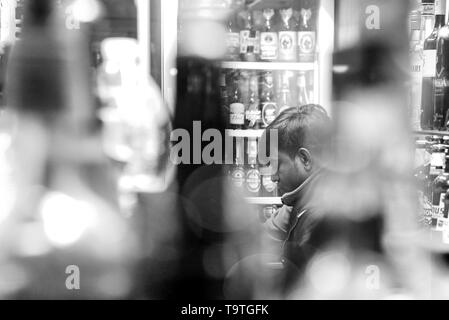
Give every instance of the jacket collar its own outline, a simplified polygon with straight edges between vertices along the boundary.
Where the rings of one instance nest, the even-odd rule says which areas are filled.
[[[313,173],[296,189],[290,192],[284,194],[281,198],[281,200],[284,205],[291,206],[295,206],[298,202],[303,196],[306,190],[308,190],[313,181],[316,180],[317,176],[320,174],[320,170],[317,170],[317,171]]]

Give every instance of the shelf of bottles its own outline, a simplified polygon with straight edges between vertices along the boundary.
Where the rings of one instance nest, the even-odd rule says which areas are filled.
[[[296,1],[254,1],[247,6],[235,5],[227,22],[227,54],[220,66],[222,71],[221,86],[223,108],[226,112],[228,123],[227,134],[233,138],[236,146],[233,153],[234,164],[229,167],[228,174],[236,187],[242,188],[248,203],[261,206],[265,215],[273,209],[282,205],[276,185],[271,180],[272,168],[259,166],[257,160],[259,138],[275,118],[284,110],[295,106],[318,102],[318,57],[316,47],[316,30],[318,10],[318,3],[314,1],[294,0]]]
[[[431,135],[446,135],[445,131],[449,131],[449,65],[449,27],[446,23],[446,16],[447,0],[423,0],[409,13],[410,67],[410,76],[409,87],[410,91],[409,112],[413,129],[418,132],[427,133]],[[434,131],[444,131],[441,134]]]
[[[416,136],[415,147],[416,147],[415,160],[416,165],[414,175],[415,181],[418,188],[418,196],[420,207],[419,222],[425,227],[434,232],[440,232],[442,235],[442,242],[449,245],[449,222],[448,218],[449,200],[449,135],[443,135],[440,133],[436,135],[427,135],[426,132],[416,132]]]
[[[272,70],[272,71],[276,70],[281,71],[285,70],[298,71],[313,71],[316,67],[315,63],[311,62],[257,62],[235,61],[226,61],[221,63],[221,67],[225,69],[230,69],[253,70]]]
[[[442,234],[442,243],[449,244],[449,221],[448,217],[449,201],[449,85],[449,26],[446,22],[446,16],[447,0],[421,0],[409,15],[410,49],[410,76],[409,87],[410,91],[409,110],[413,131],[416,138],[415,167],[415,180],[418,186],[420,205],[420,222],[431,230]]]

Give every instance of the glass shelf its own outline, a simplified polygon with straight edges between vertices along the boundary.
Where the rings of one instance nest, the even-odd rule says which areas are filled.
[[[449,131],[441,131],[429,130],[426,130],[422,131],[414,131],[412,132],[416,135],[428,135],[426,136],[432,135],[445,136],[449,136]]]
[[[233,130],[230,129],[226,130],[227,135],[231,137],[235,137],[252,138],[260,138],[262,135],[264,131],[263,129],[259,130],[248,129],[244,130],[245,129],[237,130]]]
[[[315,68],[315,63],[313,62],[308,63],[294,62],[256,62],[234,61],[227,61],[221,63],[221,67],[227,69],[257,70],[270,70],[293,71],[313,71]]]
[[[246,198],[245,198],[250,204],[267,205],[282,205],[282,202],[280,197],[248,197]]]

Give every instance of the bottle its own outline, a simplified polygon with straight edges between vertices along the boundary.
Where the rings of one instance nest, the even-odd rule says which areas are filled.
[[[293,27],[292,19],[292,8],[286,9],[279,9],[282,21],[279,30],[278,34],[279,42],[279,61],[297,61],[297,36],[296,32]]]
[[[434,1],[436,0],[422,0],[420,9],[422,14],[421,26],[422,36],[422,42],[424,42],[427,37],[432,33],[434,24],[435,24],[435,3],[441,0]]]
[[[245,108],[242,100],[241,91],[238,83],[237,76],[234,80],[234,89],[233,87],[234,92],[229,108],[230,112],[229,115],[230,119],[229,120],[231,129],[243,129],[245,122]]]
[[[298,73],[297,81],[298,87],[298,101],[299,105],[305,105],[310,103],[309,95],[307,90],[306,79],[306,74],[303,70]]]
[[[449,24],[447,24],[438,30],[438,36],[436,42],[436,72],[434,84],[434,92],[435,96],[434,107],[433,128],[437,130],[444,130],[448,128],[449,92]],[[437,11],[441,5],[441,9],[437,13],[436,24],[440,25],[444,23],[445,19],[445,1],[436,2],[440,4],[437,8]]]
[[[445,161],[445,156],[447,148],[445,148],[445,146],[441,144],[435,144],[430,147],[430,154],[431,152],[430,161],[430,168],[429,175],[431,180],[433,180],[439,175],[443,172]]]
[[[260,31],[256,30],[253,24],[251,12],[247,11],[246,14],[245,24],[244,28],[240,32],[240,53],[242,61],[257,61],[259,57],[260,53]]]
[[[259,196],[261,187],[261,176],[258,165],[257,160],[257,140],[254,138],[249,138],[247,148],[248,164],[245,176],[246,180],[245,179],[246,185],[246,190],[247,194],[251,197],[255,197]]]
[[[236,61],[240,60],[240,35],[239,31],[237,27],[237,22],[234,15],[233,14],[228,21],[227,28],[226,41],[227,51],[226,58],[231,61]]]
[[[298,54],[299,62],[313,62],[315,59],[316,37],[316,34],[312,27],[310,22],[312,17],[312,10],[303,8],[300,12],[301,20],[299,27],[298,34]]]
[[[449,190],[449,156],[445,156],[445,165],[444,170],[441,174],[436,177],[432,184],[432,226],[437,228],[438,231],[441,223],[440,219],[443,218],[445,203],[446,192]]]
[[[233,185],[234,186],[240,190],[244,190],[245,179],[244,160],[244,150],[243,141],[240,137],[236,139],[235,154],[234,163],[231,167],[230,174],[231,181]]]
[[[424,60],[423,59],[423,49],[420,43],[420,24],[421,20],[419,11],[415,10],[410,15],[411,34],[410,49],[411,74],[410,93],[410,111],[412,128],[415,130],[421,130],[421,113],[422,91],[422,69]]]
[[[275,100],[273,74],[271,71],[267,71],[262,75],[261,90],[261,101],[262,123],[262,127],[265,128],[276,118],[277,114],[277,104]]]
[[[436,55],[438,31],[444,24],[444,14],[441,7],[442,1],[439,2],[438,11],[438,18],[435,19],[435,26],[428,36],[426,36],[428,27],[434,16],[435,10],[434,1],[424,2],[423,0],[423,9],[421,23],[422,37],[424,37],[423,50],[423,65],[422,96],[421,109],[422,107],[421,122],[421,128],[424,130],[432,130],[434,123],[435,88],[436,62]]]
[[[274,9],[263,9],[263,15],[265,19],[265,26],[260,36],[260,49],[261,53],[260,56],[260,60],[265,61],[276,61],[278,58],[278,34],[274,30],[272,23],[272,19],[274,15]]]
[[[276,183],[272,181],[272,168],[269,166],[265,166],[260,169],[260,171],[262,179],[262,187],[261,196],[264,197],[276,197],[277,195],[277,185]]]
[[[143,72],[139,63],[138,42],[133,38],[107,38],[102,41],[102,54],[104,61],[98,73],[98,80],[100,96],[104,103],[103,107],[100,111],[100,117],[103,122],[103,145],[104,151],[110,158],[125,164],[119,183],[120,190],[124,192],[161,192],[167,187],[164,176],[169,165],[166,160],[169,144],[167,139],[170,125],[167,111],[159,88],[155,82]]]
[[[249,101],[247,107],[245,111],[245,128],[250,129],[258,129],[261,127],[262,117],[262,113],[260,107],[258,89],[258,79],[257,72],[251,72],[249,82]]]
[[[290,73],[287,71],[282,73],[281,76],[281,87],[279,101],[279,107],[278,114],[280,114],[285,110],[291,107],[292,107],[291,99],[290,86]]]
[[[228,116],[230,111],[229,106],[229,100],[228,89],[226,85],[227,83],[227,72],[223,70],[220,74],[220,97],[222,114],[225,119],[224,122],[228,123],[228,127],[229,125],[229,116]]]

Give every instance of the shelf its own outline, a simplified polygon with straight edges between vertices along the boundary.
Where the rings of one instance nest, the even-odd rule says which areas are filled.
[[[262,135],[264,131],[263,129],[261,130],[254,130],[248,129],[246,130],[226,130],[227,135],[231,137],[258,138],[260,138]]]
[[[227,69],[232,69],[255,70],[272,70],[295,71],[313,71],[316,64],[312,62],[310,63],[284,62],[251,62],[233,61],[221,62],[221,67]]]
[[[413,133],[417,135],[432,135],[445,136],[449,136],[449,132],[447,131],[439,131],[429,130],[425,130],[423,131],[414,131]]]
[[[267,205],[282,205],[282,202],[280,197],[248,197],[246,198],[245,198],[250,204]]]

